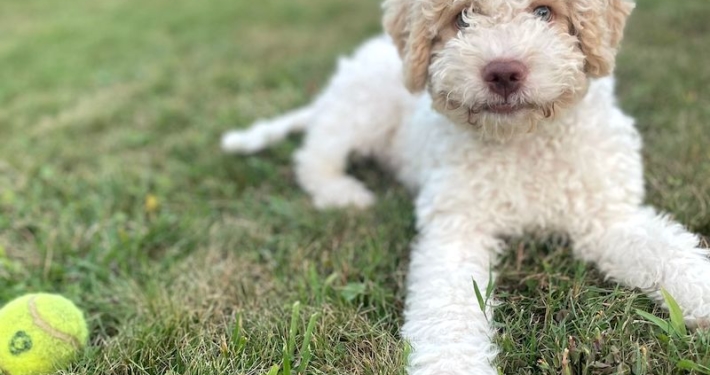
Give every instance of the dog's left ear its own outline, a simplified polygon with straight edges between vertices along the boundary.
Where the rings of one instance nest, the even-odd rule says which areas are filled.
[[[571,20],[581,44],[581,48],[586,57],[585,70],[590,77],[602,77],[611,74],[614,68],[616,52],[623,37],[623,31],[628,17],[635,5],[631,0],[579,0],[574,2]]]
[[[427,82],[432,40],[432,33],[427,26],[427,21],[424,16],[423,5],[421,1],[413,0],[386,0],[383,5],[384,11],[384,27],[386,31],[392,38],[399,51],[403,61],[404,75],[404,83],[410,92],[415,93],[424,90]]]

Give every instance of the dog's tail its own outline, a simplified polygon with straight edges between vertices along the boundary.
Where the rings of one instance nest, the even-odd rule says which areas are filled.
[[[223,151],[231,153],[251,154],[262,150],[286,138],[290,133],[303,131],[313,116],[313,109],[310,106],[297,109],[275,118],[267,120],[258,121],[248,128],[243,130],[230,131],[224,134],[221,141],[221,146]]]

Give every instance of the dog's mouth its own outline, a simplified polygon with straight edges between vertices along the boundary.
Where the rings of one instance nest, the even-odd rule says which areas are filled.
[[[487,104],[479,106],[469,108],[469,114],[478,114],[486,112],[499,115],[511,115],[524,110],[530,110],[535,108],[532,104],[520,103],[513,103],[506,102],[502,103],[492,104]]]
[[[535,105],[524,103],[514,103],[508,102],[489,104],[467,105],[459,101],[446,98],[446,109],[468,109],[469,114],[480,114],[486,112],[497,114],[506,115],[512,114],[525,109],[534,109]]]
[[[444,110],[463,112],[464,116],[467,116],[467,122],[472,125],[480,125],[481,116],[486,115],[490,118],[497,117],[500,119],[514,119],[520,116],[534,113],[539,114],[544,118],[550,118],[554,116],[558,106],[554,103],[544,104],[540,104],[528,102],[515,102],[507,101],[491,103],[485,103],[469,104],[450,98],[445,98],[445,105]]]

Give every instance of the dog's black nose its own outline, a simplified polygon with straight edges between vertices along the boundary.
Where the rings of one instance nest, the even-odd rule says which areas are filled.
[[[519,90],[526,78],[528,73],[527,67],[521,62],[513,60],[514,61],[494,61],[486,65],[482,71],[483,80],[488,84],[490,90],[503,97],[506,101],[511,94]]]

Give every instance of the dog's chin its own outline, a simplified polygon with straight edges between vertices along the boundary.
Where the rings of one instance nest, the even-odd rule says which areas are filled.
[[[538,128],[539,123],[545,118],[543,109],[532,105],[510,105],[504,104],[500,105],[487,106],[480,110],[476,110],[470,109],[466,122],[466,125],[471,127],[482,135],[483,138],[488,138],[502,141],[507,140],[519,135],[535,132]]]

